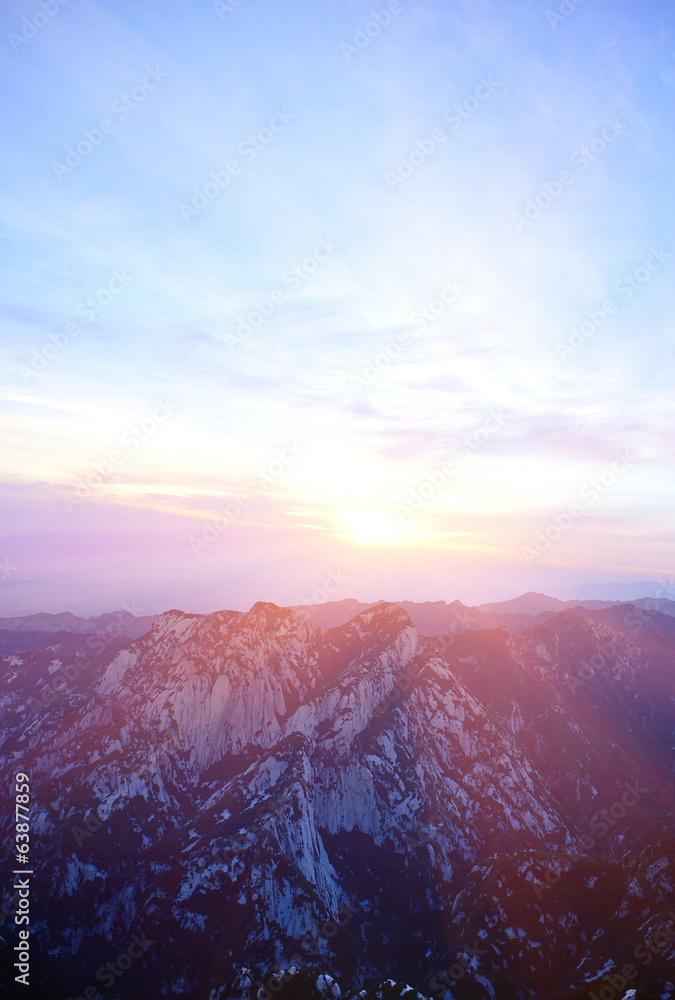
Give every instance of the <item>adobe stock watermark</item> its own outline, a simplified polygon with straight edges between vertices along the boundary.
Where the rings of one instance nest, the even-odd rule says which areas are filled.
[[[68,4],[71,0],[39,0],[38,8],[31,17],[23,17],[20,34],[13,32],[8,33],[7,38],[14,52],[18,53],[23,46],[28,44],[42,30],[46,27],[49,23],[60,11],[62,7]]]
[[[69,175],[103,143],[105,136],[115,131],[116,119],[121,122],[127,119],[133,110],[143,104],[151,92],[157,88],[161,82],[168,78],[169,73],[161,70],[159,66],[152,67],[148,66],[144,78],[128,93],[123,93],[110,106],[111,117],[103,116],[96,127],[82,129],[82,138],[67,147],[62,162],[58,160],[52,161],[52,168],[57,179],[62,183],[64,176]]]
[[[576,842],[576,850],[557,859],[555,864],[550,864],[545,871],[542,879],[531,882],[536,895],[540,899],[544,888],[549,888],[558,883],[564,873],[568,872],[586,856],[583,852],[589,853],[596,845],[593,837],[603,838],[644,796],[650,794],[649,788],[643,787],[637,779],[632,784],[626,783],[622,795],[607,809],[598,811],[592,818],[589,825],[589,832],[580,836]]]
[[[614,632],[614,639],[608,639],[600,645],[598,651],[592,655],[589,663],[581,659],[577,675],[566,673],[564,680],[574,695],[578,687],[585,687],[590,680],[594,678],[599,670],[605,670],[611,659],[617,655],[619,651],[627,645],[629,641],[628,637],[623,633]],[[620,681],[619,671],[612,671],[612,680]]]
[[[556,11],[548,9],[546,15],[548,22],[552,30],[556,30],[558,24],[563,23],[569,19],[587,0],[561,0]]]
[[[78,848],[84,842],[91,839],[97,831],[102,828],[103,822],[99,817],[95,809],[92,808],[83,821],[83,826],[75,825],[71,826],[71,832]]]
[[[421,139],[416,139],[412,148],[399,157],[398,165],[395,170],[385,171],[384,178],[390,191],[393,192],[408,179],[442,146],[448,141],[448,136],[442,127],[435,127],[429,134]]]
[[[193,555],[197,555],[219,538],[222,533],[240,518],[251,502],[251,497],[247,495],[238,495],[227,503],[221,503],[217,505],[219,513],[209,520],[202,530],[200,535],[191,535],[188,540]]]
[[[419,512],[434,495],[446,485],[448,481],[458,470],[457,461],[447,460],[441,466],[426,473],[424,480],[415,487],[409,490],[407,504],[396,503],[393,508],[400,523],[405,524],[406,519]],[[462,461],[466,461],[479,451],[492,436],[504,427],[509,426],[510,418],[501,409],[491,412],[485,421],[471,432],[464,436],[462,444],[456,447],[456,454]]]
[[[374,39],[378,38],[382,31],[390,25],[394,17],[403,11],[401,0],[389,0],[383,9],[371,10],[369,20],[356,30],[351,43],[340,43],[340,49],[346,61],[350,63],[353,57],[368,48]]]
[[[0,585],[6,583],[16,571],[18,567],[14,565],[10,562],[9,558],[5,558],[1,564],[0,562]]]
[[[313,591],[310,597],[301,599],[298,603],[303,606],[316,605],[320,605],[330,601],[339,590],[343,588],[349,581],[349,577],[344,574],[339,570],[329,570],[324,579],[321,586]]]
[[[226,0],[213,0],[212,4],[220,20],[224,20],[226,15],[233,12],[245,1],[243,0]]]
[[[477,938],[472,947],[463,941],[464,953],[460,953],[457,957],[457,961],[450,965],[448,969],[437,973],[431,977],[426,984],[432,996],[441,997],[445,991],[443,984],[450,988],[457,982],[463,978],[467,970],[475,972],[480,964],[480,959],[489,952],[479,946]]]
[[[564,678],[573,695],[581,687],[586,687],[589,681],[597,676],[597,672],[605,669],[611,659],[629,643],[629,636],[622,631],[613,629],[613,637],[603,642],[598,651],[591,656],[589,662],[581,660],[577,675],[566,673]],[[624,627],[635,635],[639,634],[659,612],[658,600],[662,597],[673,598],[675,591],[671,580],[661,581],[657,598],[649,598],[646,607],[633,606],[625,615],[623,621]],[[615,679],[620,680],[618,674]]]
[[[211,855],[205,859],[199,858],[195,863],[193,869],[200,878],[200,884],[206,887],[211,885],[215,881],[219,870],[226,871],[243,850],[251,844],[255,838],[270,839],[275,839],[273,834],[264,826],[263,821],[279,814],[281,806],[263,802],[256,807],[254,822],[246,826],[245,832],[238,832],[228,839],[236,846],[224,848],[222,852],[212,847]]]
[[[62,494],[61,498],[67,512],[72,513],[75,508],[81,505],[93,496],[95,489],[110,480],[127,456],[134,453],[153,436],[162,424],[179,408],[169,400],[157,399],[153,410],[138,422],[124,431],[119,440],[119,446],[111,450],[101,462],[94,463],[93,469],[79,476],[73,492],[69,494]]]
[[[73,825],[69,829],[78,848],[85,842],[89,840],[103,827],[104,821],[100,819],[95,808],[91,808],[82,822],[83,826]],[[129,775],[131,777],[148,778],[157,773],[156,761],[150,756],[146,755],[138,765],[134,765]],[[123,778],[121,775],[117,782],[108,779],[109,786],[118,794],[124,794]],[[173,743],[169,745],[164,744],[160,749],[163,754],[169,750],[175,751],[176,747]],[[60,817],[60,811],[49,804],[56,816]]]
[[[289,984],[305,965],[307,959],[303,954],[297,952],[290,957],[287,970],[279,964],[268,974],[255,983],[251,995],[260,1000],[270,1000],[283,989],[284,984]],[[337,935],[342,928],[361,912],[360,907],[341,902],[339,906],[339,911],[331,920],[323,922],[319,928],[305,934],[299,944],[313,956],[321,955],[320,939],[329,940]],[[322,995],[339,996],[332,986],[335,982],[331,976],[322,973],[317,981],[322,983],[325,991]]]
[[[638,975],[638,969],[631,963],[622,965],[621,972],[606,973],[602,974],[603,985],[588,994],[588,1000],[635,1000],[638,994],[636,989],[632,988],[624,992],[630,981],[634,980]],[[671,910],[667,913],[671,919],[634,948],[633,957],[640,960],[640,964],[644,967],[650,965],[654,958],[661,956],[672,943],[670,939],[675,938],[675,911]]]
[[[398,360],[404,349],[414,342],[415,337],[423,333],[455,302],[467,288],[459,279],[449,278],[444,283],[440,292],[423,307],[412,314],[408,321],[408,329],[403,330],[391,341],[383,345],[372,358],[367,358],[360,375],[352,373],[349,377],[352,386],[357,392],[373,383]]]
[[[222,169],[211,171],[208,180],[200,187],[194,187],[191,201],[187,203],[183,202],[177,207],[186,224],[190,224],[191,220],[198,216],[226,190],[233,179],[242,174],[242,162],[233,158],[226,163]],[[296,116],[284,108],[274,112],[269,122],[254,135],[250,135],[238,145],[236,151],[247,166],[253,163],[257,158],[291,122],[295,121]]]
[[[394,683],[391,690],[386,694],[381,702],[372,709],[374,715],[381,715],[385,713],[411,690],[413,685],[427,664],[417,658],[410,659],[404,669]],[[454,624],[458,625],[457,629],[451,628],[444,636],[446,650],[453,646],[457,640],[457,633],[470,628],[476,622],[476,616],[467,607],[459,611],[453,611]],[[435,814],[429,820],[432,825],[437,818],[443,819]]]
[[[126,946],[114,961],[110,961],[100,967],[95,974],[96,981],[102,985],[104,989],[111,989],[122,975],[132,966],[134,962],[142,957],[149,948],[153,946],[155,942],[147,939],[145,933],[140,935],[134,933]],[[82,996],[76,997],[69,996],[68,1000],[99,1000],[101,994],[93,983],[84,990]]]
[[[44,372],[52,361],[56,359],[83,330],[77,323],[71,321],[65,324],[62,333],[48,334],[48,342],[42,345],[40,350],[33,349],[33,355],[29,365],[18,368],[17,373],[25,384],[32,378]],[[95,293],[89,296],[78,305],[76,312],[86,323],[90,323],[99,316],[128,285],[133,279],[133,275],[125,268],[119,268],[112,271],[109,281]]]
[[[616,314],[621,303],[608,296],[599,307],[587,310],[583,321],[570,329],[567,339],[556,343],[555,349],[559,357],[564,360],[571,356],[581,347]],[[624,303],[628,301],[672,258],[672,253],[652,246],[642,264],[630,274],[624,275],[614,284],[613,289]]]
[[[291,441],[285,441],[277,456],[265,465],[258,468],[256,473],[250,477],[249,482],[256,493],[262,494],[277,480],[283,475],[287,468],[294,464],[296,460],[306,452],[306,446],[299,444],[296,438]]]
[[[59,666],[49,682],[41,687],[37,697],[29,697],[26,707],[33,716],[54,704],[63,694],[93,662],[93,658],[101,655],[124,636],[122,624],[137,617],[139,612],[127,604],[123,604],[123,612],[116,621],[110,622],[105,629],[88,635],[84,643],[87,651],[80,650],[76,653],[71,663]]]
[[[520,234],[527,229],[555,202],[561,197],[565,189],[571,186],[579,175],[583,173],[626,132],[628,125],[617,117],[612,120],[608,118],[604,127],[589,143],[578,148],[571,155],[571,163],[575,170],[562,169],[554,180],[543,183],[538,193],[533,197],[527,199],[522,213],[512,213],[511,221],[516,231]]]
[[[329,236],[318,239],[311,253],[285,271],[281,277],[281,282],[284,287],[277,288],[255,303],[254,307],[238,323],[235,334],[226,333],[223,337],[224,342],[232,349],[246,342],[256,330],[272,317],[279,307],[291,297],[294,292],[318,270],[321,264],[329,260],[339,247],[339,243]]]
[[[535,532],[531,546],[521,546],[521,553],[525,561],[529,565],[549,551],[552,547],[571,527],[575,519],[583,515],[588,507],[593,505],[610,489],[618,482],[619,478],[627,472],[637,459],[637,454],[628,449],[617,452],[614,461],[597,476],[595,476],[582,487],[580,495],[583,502],[572,501],[564,511],[556,513],[546,527]]]
[[[413,147],[405,154],[400,156],[396,170],[384,172],[384,178],[391,192],[393,192],[408,179],[442,146],[447,142],[449,137],[442,127],[436,127],[424,138],[415,140]],[[443,118],[455,132],[477,111],[481,104],[490,98],[502,84],[501,81],[493,81],[492,76],[481,77],[473,92],[444,112]]]
[[[319,939],[329,940],[337,935],[340,928],[344,926],[360,912],[360,908],[355,904],[351,905],[341,902],[339,912],[331,920],[323,922],[319,927],[312,932],[304,935],[300,940],[300,946],[306,949],[313,956],[320,954]],[[302,961],[302,955],[297,954],[290,957],[292,963]],[[342,918],[338,919],[339,913],[345,914]]]
[[[536,529],[531,546],[521,545],[521,553],[525,561],[529,565],[548,552],[572,526],[575,519],[581,517],[586,511],[588,507],[594,505],[606,492],[612,488],[631,467],[639,456],[630,449],[617,452],[614,461],[599,474],[588,481],[580,491],[581,500],[571,502],[566,509],[555,514],[544,529]]]
[[[241,517],[245,509],[249,507],[253,498],[247,493],[238,495],[227,504],[220,504],[218,508],[221,512],[209,521],[202,530],[200,535],[192,535],[187,539],[194,556],[198,555],[219,538],[221,534]],[[295,440],[285,441],[277,456],[263,466],[259,467],[255,473],[249,477],[249,484],[257,495],[262,494],[283,475],[288,468],[307,450],[305,446],[300,444]]]

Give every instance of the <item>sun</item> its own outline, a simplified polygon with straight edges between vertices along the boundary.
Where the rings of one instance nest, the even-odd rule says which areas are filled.
[[[369,510],[351,510],[342,512],[336,519],[340,533],[354,543],[362,545],[399,545],[408,543],[410,531],[405,525],[399,522],[393,513]]]

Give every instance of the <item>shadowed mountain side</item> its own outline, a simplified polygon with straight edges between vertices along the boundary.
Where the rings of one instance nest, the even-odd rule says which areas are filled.
[[[38,986],[81,996],[100,968],[140,933],[153,942],[125,982],[125,1000],[167,995],[193,1000],[254,1000],[273,967],[313,969],[340,981],[343,992],[392,977],[395,983],[374,988],[381,1000],[407,995],[403,983],[439,998],[438,976],[445,973],[458,1000],[561,998],[601,975],[621,953],[667,921],[675,889],[673,823],[675,699],[672,640],[653,629],[631,638],[576,611],[565,611],[526,631],[464,629],[424,638],[401,606],[379,603],[337,628],[319,629],[294,610],[260,602],[249,611],[194,615],[175,610],[160,614],[145,635],[97,657],[40,712],[28,708],[54,666],[42,653],[0,654],[0,664],[9,682],[3,695],[3,781],[20,769],[31,775],[33,890],[40,903]],[[644,988],[667,983],[671,945],[640,976]],[[12,982],[7,949],[0,958],[4,982]],[[449,975],[465,956],[461,983]],[[2,815],[0,833],[10,837],[8,813]]]

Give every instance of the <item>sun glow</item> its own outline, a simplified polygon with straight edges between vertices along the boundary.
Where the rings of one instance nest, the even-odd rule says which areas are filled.
[[[342,512],[337,520],[340,533],[351,541],[361,545],[403,545],[410,544],[417,533],[407,526],[399,522],[393,513],[369,510],[354,510]]]

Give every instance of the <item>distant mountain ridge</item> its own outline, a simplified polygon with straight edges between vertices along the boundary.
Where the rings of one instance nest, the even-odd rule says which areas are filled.
[[[530,592],[510,600],[469,607],[458,600],[448,603],[441,601],[362,602],[353,598],[308,605],[295,605],[291,608],[315,626],[326,629],[343,626],[362,613],[383,604],[394,604],[407,612],[421,635],[434,636],[465,629],[480,630],[502,628],[515,632],[530,628],[565,610],[599,610],[622,607],[627,615],[630,607],[646,609],[647,615],[642,620],[641,632],[650,622],[656,627],[657,613],[675,618],[675,602],[665,598],[641,598],[631,602],[590,600],[584,601],[572,600],[564,601],[542,594]],[[0,651],[45,649],[53,642],[68,642],[68,636],[101,634],[108,635],[117,634],[134,640],[148,632],[158,615],[135,616],[126,611],[115,611],[84,619],[68,612],[54,614],[43,612],[21,616],[0,618]],[[668,631],[668,623],[661,622],[661,630]],[[618,619],[615,614],[611,620],[617,625]]]
[[[125,610],[105,613],[91,618],[82,618],[69,612],[55,613],[41,612],[29,615],[0,618],[0,630],[18,632],[53,632],[77,634],[92,634],[117,630],[130,638],[138,638],[148,630],[156,616],[136,616]]]
[[[529,592],[513,599],[494,603],[478,605],[477,609],[484,612],[507,614],[521,613],[531,615],[536,615],[548,612],[557,613],[564,610],[580,606],[589,609],[602,609],[614,606],[631,604],[636,606],[660,611],[666,614],[675,615],[675,601],[665,598],[643,597],[628,601],[624,599],[620,600],[574,599],[564,601],[535,592]]]
[[[506,601],[467,606],[457,599],[449,603],[441,601],[362,602],[353,598],[308,605],[293,605],[292,609],[317,627],[326,628],[340,627],[365,611],[385,603],[395,604],[408,613],[421,635],[433,636],[464,629],[487,629],[504,627],[511,631],[520,631],[541,623],[561,611],[575,609],[599,610],[630,605],[648,610],[647,622],[657,612],[675,618],[675,602],[666,598],[642,598],[631,601],[570,600],[564,601],[538,593],[530,592]],[[150,629],[158,615],[135,616],[126,611],[115,611],[84,619],[69,612],[55,614],[43,612],[21,616],[0,618],[0,650],[45,648],[49,642],[40,639],[40,634],[60,633],[59,640],[65,640],[66,635],[117,634],[133,639],[139,638]],[[26,634],[13,637],[10,633]]]
[[[432,636],[465,629],[488,629],[504,627],[510,631],[520,631],[544,622],[554,615],[567,610],[577,609],[600,610],[615,607],[629,608],[628,602],[561,600],[536,593],[527,593],[511,600],[468,607],[458,600],[448,603],[442,601],[428,602],[383,602],[363,603],[352,598],[312,605],[296,605],[292,608],[317,627],[328,628],[342,626],[358,614],[381,604],[394,603],[408,613],[421,635]],[[675,617],[675,602],[667,599],[642,598],[629,604],[647,611],[646,621],[658,612]]]

